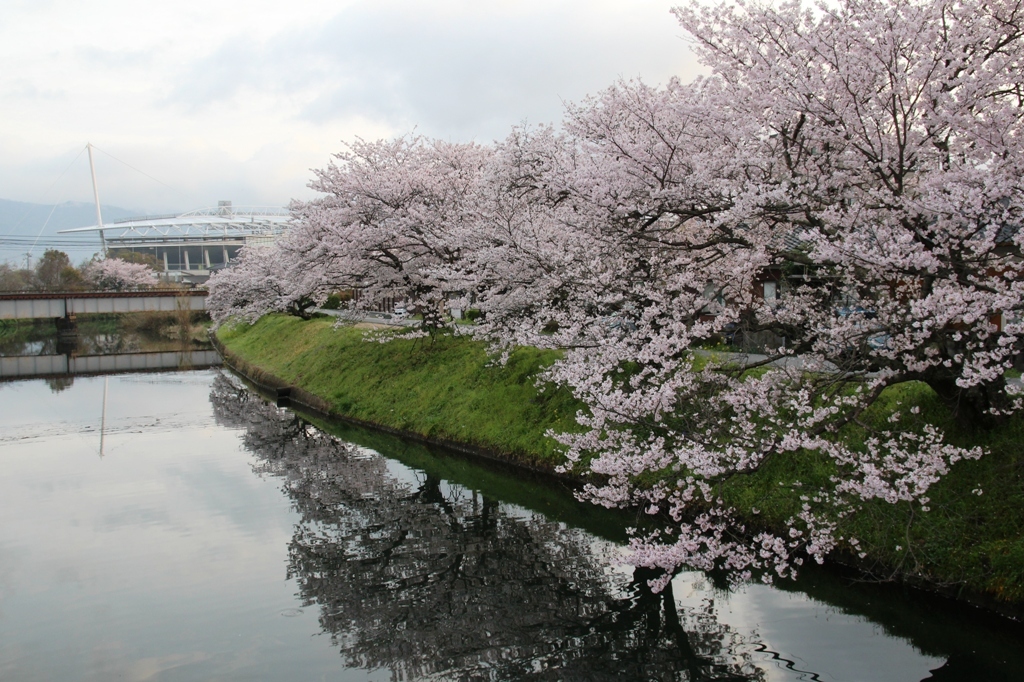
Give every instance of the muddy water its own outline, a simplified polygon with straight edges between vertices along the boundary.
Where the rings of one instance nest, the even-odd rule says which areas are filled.
[[[800,584],[724,591],[700,573],[682,573],[659,595],[646,588],[647,575],[623,565],[621,518],[575,503],[567,491],[376,434],[307,421],[267,403],[222,371],[82,377],[56,391],[43,380],[0,383],[0,680],[398,680],[428,679],[921,680],[1021,680],[1021,630],[1014,625],[896,589],[858,585],[829,573],[809,574]]]

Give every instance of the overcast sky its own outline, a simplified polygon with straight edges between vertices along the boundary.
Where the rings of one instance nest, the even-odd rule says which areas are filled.
[[[699,71],[682,31],[669,12],[674,0],[287,0],[187,0],[152,2],[133,0],[0,0],[0,198],[43,203],[92,200],[86,155],[80,154],[87,142],[156,179],[151,179],[100,153],[96,157],[102,203],[152,211],[198,208],[229,198],[237,204],[284,205],[291,197],[309,197],[310,172],[355,136],[376,139],[411,131],[453,140],[487,142],[503,137],[516,122],[558,122],[565,101],[576,101],[621,77],[663,83],[674,74],[688,81]]]

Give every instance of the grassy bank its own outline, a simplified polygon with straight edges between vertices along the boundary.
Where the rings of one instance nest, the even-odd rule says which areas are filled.
[[[513,353],[505,366],[493,366],[483,344],[453,337],[393,341],[386,344],[365,341],[366,330],[351,327],[333,328],[333,320],[315,319],[305,322],[293,317],[267,316],[251,327],[222,328],[217,335],[228,348],[249,362],[324,399],[340,413],[364,421],[415,433],[432,439],[457,441],[496,451],[545,468],[552,468],[558,460],[556,443],[543,435],[548,429],[565,430],[573,428],[577,404],[566,391],[550,389],[539,393],[534,385],[537,372],[555,360],[555,353],[526,348]]]
[[[269,316],[254,325],[221,329],[218,335],[227,348],[249,362],[326,400],[336,411],[347,416],[440,440],[454,440],[505,454],[508,458],[550,468],[559,462],[558,445],[544,435],[547,431],[572,429],[578,404],[564,390],[536,390],[535,378],[540,369],[554,361],[555,354],[528,348],[515,352],[506,366],[493,366],[482,344],[462,338],[399,340],[384,344],[364,341],[364,329],[333,328],[333,320]],[[920,406],[919,420],[941,425],[955,444],[984,446],[989,453],[980,460],[958,463],[947,478],[932,488],[930,509],[873,502],[845,523],[840,534],[857,536],[868,556],[861,560],[851,553],[847,557],[875,576],[900,578],[952,593],[1019,609],[1024,599],[1024,420],[1018,416],[996,431],[981,433],[957,428],[943,405],[925,385],[913,384],[893,388],[867,418],[884,420],[892,410]],[[829,479],[829,462],[793,453],[721,492],[755,523],[777,529],[799,508],[801,489],[789,484],[799,480],[806,485]],[[853,430],[844,436],[855,441],[859,435]]]

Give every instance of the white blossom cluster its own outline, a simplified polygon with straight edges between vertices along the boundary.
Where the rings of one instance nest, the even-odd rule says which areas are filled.
[[[119,291],[152,287],[157,281],[156,272],[148,265],[128,262],[122,259],[108,257],[90,262],[82,269],[83,278],[93,286],[102,290],[114,290]]]

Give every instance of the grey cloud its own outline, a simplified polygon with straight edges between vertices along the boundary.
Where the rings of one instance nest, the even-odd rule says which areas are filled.
[[[503,136],[508,126],[525,118],[536,123],[560,119],[563,100],[575,100],[609,85],[615,78],[642,75],[649,81],[663,81],[672,71],[665,54],[684,59],[687,51],[665,6],[662,21],[649,26],[640,21],[624,27],[582,23],[577,12],[554,5],[543,13],[513,17],[481,13],[455,20],[431,12],[429,4],[390,2],[354,6],[316,27],[284,35],[262,45],[236,39],[193,66],[184,84],[169,98],[180,106],[199,109],[209,103],[241,95],[245,89],[302,97],[308,101],[300,117],[321,125],[356,115],[377,119],[402,129],[417,126],[424,133],[458,138]]]

